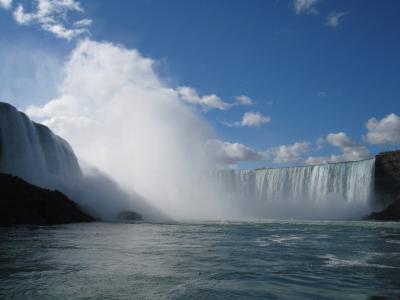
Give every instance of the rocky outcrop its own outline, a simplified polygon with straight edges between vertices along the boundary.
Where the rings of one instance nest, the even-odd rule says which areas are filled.
[[[389,152],[383,152],[376,155],[375,164],[375,175],[374,173],[375,181],[375,190],[376,204],[380,210],[371,214],[368,218],[370,219],[385,220],[400,220],[400,151],[393,151]]]
[[[140,221],[143,219],[142,215],[136,212],[132,211],[121,211],[117,216],[117,220],[124,221]]]
[[[37,187],[17,177],[6,174],[0,174],[0,226],[10,226],[22,224],[45,225],[64,224],[78,222],[86,222],[95,221],[92,217],[81,211],[77,204],[75,203],[59,191],[53,191]]]
[[[399,221],[400,219],[400,197],[399,197],[391,204],[381,211],[377,212],[374,212],[369,215],[367,219],[373,220],[386,221]]]

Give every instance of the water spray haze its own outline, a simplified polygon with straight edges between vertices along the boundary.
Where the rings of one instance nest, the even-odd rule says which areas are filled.
[[[217,195],[211,190],[204,175],[211,161],[205,147],[208,140],[214,138],[212,130],[193,109],[182,102],[176,90],[170,87],[161,80],[154,68],[155,61],[144,57],[137,51],[109,43],[86,40],[80,42],[65,65],[65,77],[60,87],[60,96],[41,107],[32,106],[27,109],[28,115],[42,122],[69,141],[80,159],[108,174],[129,192],[134,190],[168,215],[177,218],[200,218],[219,217],[224,210],[217,208],[215,199]]]
[[[157,73],[154,61],[144,57],[137,51],[110,43],[85,40],[78,44],[65,65],[65,77],[61,84],[59,97],[40,107],[32,106],[27,109],[28,115],[42,122],[70,142],[80,160],[110,176],[111,180],[86,172],[87,184],[93,192],[79,196],[83,199],[91,198],[87,205],[91,205],[102,215],[113,213],[131,198],[131,208],[143,211],[150,211],[139,195],[166,215],[176,219],[212,219],[275,218],[347,218],[360,217],[367,214],[372,193],[373,160],[356,163],[248,171],[209,171],[215,164],[235,165],[237,161],[265,159],[267,155],[237,143],[227,143],[217,140],[212,130],[197,111],[183,101],[179,90],[166,84]],[[118,187],[123,187],[124,193],[119,192]]]

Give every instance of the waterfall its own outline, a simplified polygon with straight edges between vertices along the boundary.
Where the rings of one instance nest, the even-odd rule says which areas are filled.
[[[122,210],[134,210],[142,214],[148,219],[158,220],[164,218],[162,214],[149,205],[143,198],[133,192],[129,193],[124,191],[111,179],[105,174],[92,167],[87,166],[84,175],[72,149],[68,143],[45,126],[31,121],[26,115],[7,103],[0,102],[0,173],[6,173],[20,177],[33,184],[44,188],[60,190],[83,207],[92,215],[104,219],[111,219]]]
[[[368,212],[373,195],[374,172],[375,158],[361,161],[336,163],[321,165],[284,168],[273,168],[250,170],[216,170],[211,173],[220,187],[246,214],[261,217],[283,217],[306,218],[346,218],[361,217]]]
[[[63,190],[67,189],[75,184],[81,178],[82,174],[77,159],[68,143],[64,140],[50,131],[47,127],[33,122],[25,115],[9,104],[0,102],[0,173],[7,173],[18,176],[34,184],[48,188],[57,188]]]

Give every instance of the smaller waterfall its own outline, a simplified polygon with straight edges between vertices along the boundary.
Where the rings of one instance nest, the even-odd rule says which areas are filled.
[[[346,218],[361,217],[368,213],[373,194],[374,165],[376,159],[370,159],[362,161],[337,163],[313,166],[304,166],[285,168],[246,170],[219,170],[213,171],[213,176],[220,187],[241,210],[249,215],[255,215],[259,217],[330,218]]]

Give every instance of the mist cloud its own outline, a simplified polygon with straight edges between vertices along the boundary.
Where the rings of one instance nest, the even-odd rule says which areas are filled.
[[[5,9],[10,9],[12,5],[12,0],[0,0],[0,7],[4,8]]]
[[[211,213],[218,214],[219,209],[204,175],[210,167],[210,162],[215,162],[219,158],[210,158],[213,154],[207,151],[207,143],[215,138],[213,131],[201,117],[181,100],[180,91],[165,84],[154,70],[154,61],[141,55],[138,51],[110,43],[85,40],[78,44],[65,66],[65,77],[60,87],[60,95],[43,106],[30,106],[26,111],[29,116],[42,122],[69,141],[80,159],[108,174],[127,190],[134,190],[168,214],[176,217],[207,216]],[[235,159],[248,159],[250,152],[242,147],[236,147],[246,154]]]

